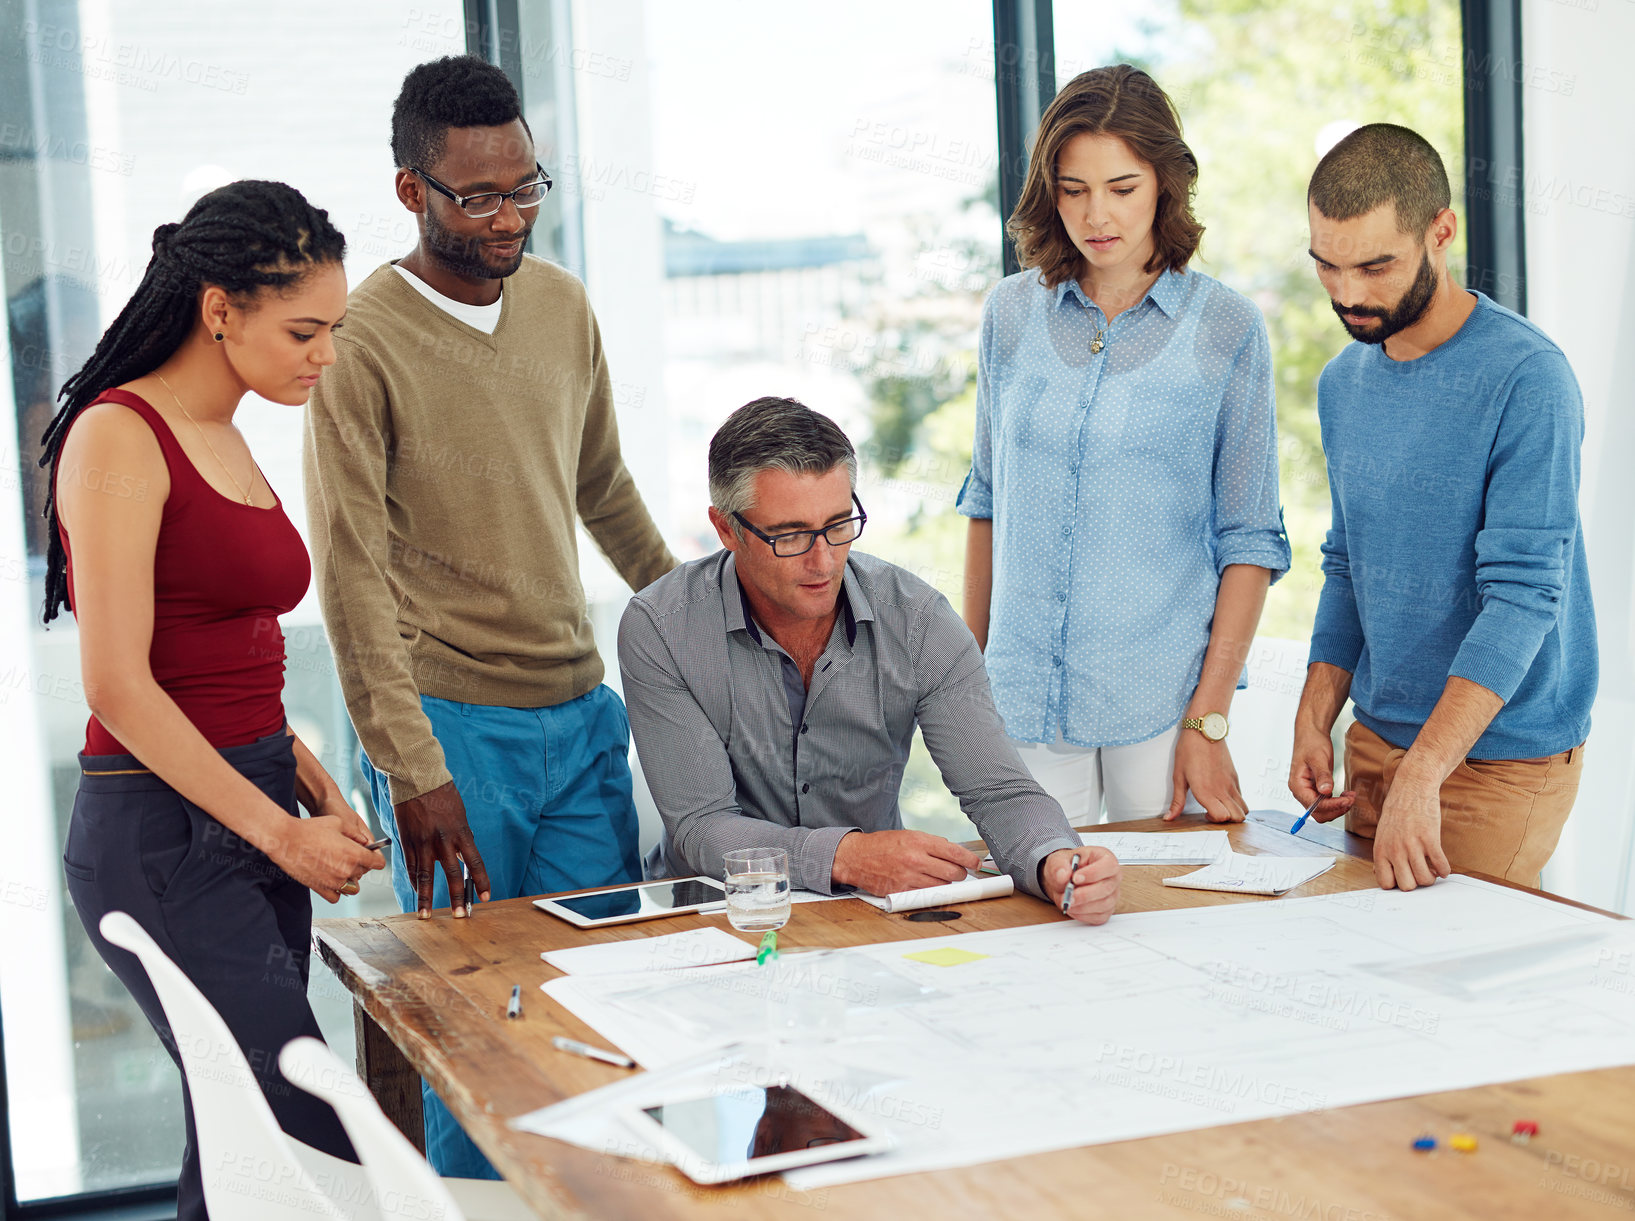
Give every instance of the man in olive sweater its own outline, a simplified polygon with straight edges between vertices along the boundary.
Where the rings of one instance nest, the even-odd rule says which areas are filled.
[[[392,862],[394,890],[404,911],[450,904],[463,917],[462,866],[484,900],[640,880],[625,710],[603,679],[578,574],[576,518],[633,588],[645,587],[675,565],[622,460],[601,338],[583,286],[567,272],[522,251],[548,187],[514,90],[500,70],[466,56],[421,65],[408,75],[393,113],[397,197],[418,220],[420,241],[405,258],[377,269],[351,293],[334,365],[320,381],[309,407],[304,453],[307,505],[316,580],[342,686],[379,813],[400,847]],[[426,1108],[428,1155],[439,1172],[477,1178],[494,1172],[429,1091]]]

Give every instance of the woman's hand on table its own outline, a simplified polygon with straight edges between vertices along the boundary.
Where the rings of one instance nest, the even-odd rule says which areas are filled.
[[[1163,816],[1166,821],[1176,819],[1184,810],[1188,789],[1204,808],[1210,823],[1243,822],[1248,811],[1226,741],[1211,741],[1201,733],[1183,727],[1176,745],[1171,806]]]

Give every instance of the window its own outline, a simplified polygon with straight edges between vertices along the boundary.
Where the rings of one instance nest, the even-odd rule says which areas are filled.
[[[348,277],[353,282],[414,244],[413,222],[393,197],[389,133],[391,103],[405,71],[422,60],[465,49],[464,18],[379,0],[285,6],[271,22],[262,10],[181,0],[163,5],[0,5],[4,66],[0,74],[0,262],[5,292],[16,449],[7,486],[25,510],[6,512],[5,657],[0,712],[11,748],[13,850],[0,880],[0,962],[12,1161],[19,1202],[174,1180],[182,1143],[179,1077],[138,1009],[92,949],[62,889],[60,853],[75,788],[85,720],[74,625],[65,615],[47,632],[39,626],[44,536],[38,442],[62,381],[78,368],[143,275],[155,225],[177,219],[199,193],[239,177],[287,180],[327,210],[349,240]],[[313,597],[288,618],[287,708],[296,729],[344,784],[354,748]],[[267,477],[302,526],[299,413],[248,400],[237,417]],[[351,1037],[350,1001],[322,968],[314,972],[315,1004],[343,1054]],[[347,908],[395,910],[379,874],[374,889]]]
[[[1255,300],[1267,320],[1276,377],[1283,502],[1295,565],[1271,591],[1259,630],[1263,637],[1297,641],[1301,672],[1321,584],[1318,548],[1330,521],[1327,477],[1316,424],[1316,380],[1322,366],[1348,342],[1311,268],[1305,200],[1305,185],[1320,155],[1354,125],[1393,121],[1418,130],[1438,149],[1449,171],[1456,211],[1463,215],[1463,55],[1459,5],[1452,0],[1415,0],[1386,9],[1336,9],[1301,0],[1276,5],[1204,4],[1170,0],[1116,22],[1077,4],[1055,5],[1055,61],[1058,86],[1090,66],[1124,60],[1147,69],[1176,103],[1188,141],[1200,161],[1196,213],[1207,230],[1195,266]],[[1462,270],[1464,235],[1450,262]]]
[[[871,518],[865,549],[907,565],[958,603],[964,527],[949,516],[966,466],[922,445],[920,437],[970,428],[949,422],[973,402],[974,352],[981,302],[998,268],[991,7],[981,0],[767,7],[746,21],[741,5],[711,0],[687,5],[624,6],[614,15],[587,5],[572,37],[579,112],[577,156],[559,177],[585,214],[586,273],[615,378],[625,456],[681,559],[695,558],[720,547],[708,522],[705,453],[709,437],[731,411],[762,394],[790,395],[837,419],[864,458],[859,494]],[[902,798],[916,825],[963,838],[971,831],[922,750],[916,750]],[[613,577],[589,586],[610,683],[618,680],[613,631],[628,591]],[[643,821],[648,843],[658,832],[650,806]]]

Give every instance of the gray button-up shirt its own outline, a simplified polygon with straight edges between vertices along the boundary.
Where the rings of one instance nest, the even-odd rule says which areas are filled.
[[[831,894],[834,851],[846,832],[901,829],[898,793],[916,722],[942,775],[998,862],[1020,889],[1039,897],[1038,865],[1049,852],[1080,845],[1058,804],[1037,785],[1020,761],[995,708],[980,652],[967,628],[936,589],[896,565],[853,551],[845,569],[842,613],[817,664],[798,719],[784,680],[785,652],[747,617],[731,553],[724,551],[680,566],[633,597],[621,621],[618,651],[631,727],[646,779],[664,821],[664,837],[647,862],[650,875],[723,874],[723,853],[737,848],[782,847],[789,851],[793,885]]]

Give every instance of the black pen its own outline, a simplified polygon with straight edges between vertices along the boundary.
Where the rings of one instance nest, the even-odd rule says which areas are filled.
[[[462,858],[461,863],[462,876],[464,881],[463,893],[465,912],[468,917],[473,914],[476,898],[474,883]]]
[[[1061,907],[1062,914],[1068,913],[1074,889],[1073,875],[1079,866],[1080,854],[1075,852],[1071,859],[1069,878],[1065,887]]]

